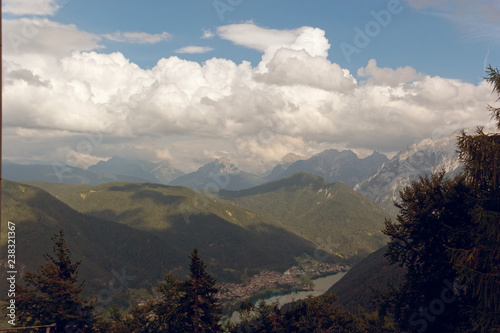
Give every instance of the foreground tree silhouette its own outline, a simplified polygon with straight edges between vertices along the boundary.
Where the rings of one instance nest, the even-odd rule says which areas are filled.
[[[449,249],[454,267],[459,273],[459,281],[466,285],[468,291],[474,299],[476,304],[470,308],[475,324],[475,329],[482,331],[495,330],[500,330],[500,184],[500,133],[484,133],[484,129],[480,126],[474,134],[469,135],[463,131],[458,141],[459,154],[464,166],[464,175],[467,183],[470,188],[470,199],[473,203],[471,223],[455,231],[456,236],[467,239],[467,243],[460,247],[453,247]],[[500,97],[500,71],[489,66],[486,79],[493,87],[493,91]],[[489,110],[498,130],[500,130],[500,109],[488,106]]]
[[[180,316],[184,318],[185,327],[184,328],[186,332],[216,332],[220,330],[219,322],[221,318],[221,309],[216,297],[218,290],[215,286],[215,279],[206,272],[206,266],[198,254],[198,250],[196,249],[190,254],[190,269],[191,275],[190,279],[183,282],[181,286],[182,294],[180,298],[180,305],[178,309]]]
[[[385,233],[391,237],[386,255],[392,263],[398,263],[406,268],[407,272],[402,285],[381,296],[381,312],[386,310],[391,314],[401,330],[423,332],[499,332],[500,326],[500,218],[500,133],[485,133],[483,127],[479,127],[473,135],[462,131],[457,143],[459,155],[464,167],[462,174],[452,180],[446,179],[443,173],[421,178],[419,182],[414,182],[401,193],[400,213],[396,222],[386,221]],[[487,79],[493,86],[493,91],[500,96],[500,72],[490,66],[487,71]],[[500,108],[488,107],[498,130],[500,130]]]
[[[220,332],[221,309],[216,297],[218,290],[215,286],[215,279],[206,272],[206,266],[195,248],[190,255],[190,278],[184,281],[179,281],[171,274],[167,274],[162,282],[158,286],[160,297],[151,299],[144,304],[133,307],[129,316],[125,318],[116,308],[111,315],[112,322],[107,322],[100,325],[99,332],[139,332],[143,333],[170,332]]]
[[[250,333],[255,332],[325,332],[348,333],[394,333],[395,331],[391,324],[379,318],[374,314],[369,315],[365,314],[360,318],[357,318],[337,303],[337,295],[328,293],[317,297],[311,297],[288,305],[281,309],[277,302],[267,305],[263,299],[255,306],[248,302],[243,302],[239,311],[241,318],[241,322],[227,326],[227,331],[237,333],[246,332]]]
[[[54,243],[53,256],[45,254],[46,263],[35,272],[28,272],[24,275],[25,287],[17,285],[18,293],[16,297],[18,324],[25,326],[41,325],[57,323],[57,332],[81,332],[90,331],[95,319],[92,313],[93,306],[80,295],[84,287],[84,283],[78,284],[78,269],[80,262],[72,263],[70,250],[67,248],[63,230],[52,237]]]
[[[423,177],[401,192],[401,202],[396,206],[401,209],[396,222],[387,219],[383,232],[391,238],[386,254],[390,262],[397,263],[406,270],[403,282],[400,286],[392,289],[382,295],[382,313],[388,311],[393,317],[400,331],[421,332],[462,332],[464,327],[468,327],[469,323],[464,307],[467,302],[462,286],[456,284],[457,273],[454,269],[447,252],[447,248],[464,246],[464,241],[459,237],[454,237],[451,231],[469,223],[470,219],[468,199],[468,189],[462,177],[451,180],[444,178],[444,172],[428,177]]]

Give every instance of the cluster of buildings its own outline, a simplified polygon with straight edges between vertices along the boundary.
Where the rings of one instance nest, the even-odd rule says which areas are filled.
[[[349,267],[345,265],[333,265],[328,263],[322,262],[315,260],[308,260],[301,263],[300,266],[294,266],[289,269],[282,274],[287,275],[298,276],[305,277],[303,276],[311,277],[334,274],[343,271],[349,270]]]
[[[245,299],[263,289],[287,285],[296,287],[300,285],[302,289],[308,290],[307,289],[303,282],[303,279],[326,274],[333,274],[342,271],[348,270],[348,266],[334,265],[317,261],[309,261],[301,264],[301,266],[294,266],[283,273],[281,273],[274,271],[263,271],[252,277],[250,283],[246,285],[242,284],[228,283],[222,283],[219,285],[220,289],[219,296],[220,299],[229,299],[240,298]]]
[[[273,287],[280,285],[294,285],[295,281],[294,277],[290,275],[284,276],[286,275],[273,271],[263,271],[252,277],[250,282],[248,285],[229,283],[222,283],[220,286],[220,290],[219,295],[220,299],[245,298],[257,292],[262,289]]]

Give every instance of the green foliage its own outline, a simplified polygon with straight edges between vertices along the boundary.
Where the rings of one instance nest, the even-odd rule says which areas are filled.
[[[316,298],[311,297],[307,299],[293,304],[287,309],[279,308],[277,303],[268,305],[263,300],[256,306],[247,303],[243,303],[239,311],[242,319],[240,323],[228,325],[227,330],[231,332],[340,332],[350,333],[363,332],[369,333],[378,332],[383,333],[395,332],[391,326],[391,323],[379,318],[377,314],[365,314],[359,318],[354,316],[337,304],[337,297],[333,294],[327,294]]]
[[[299,174],[283,180],[254,188],[255,193],[243,191],[231,192],[221,191],[220,196],[210,193],[201,193],[186,188],[153,184],[137,184],[113,183],[97,186],[42,183],[31,183],[41,186],[76,210],[103,219],[110,220],[152,233],[182,252],[181,258],[188,254],[194,247],[206,254],[208,267],[220,281],[240,282],[245,274],[252,275],[264,269],[283,271],[295,264],[294,258],[305,255],[313,256],[318,253],[317,246],[330,255],[320,254],[328,260],[342,261],[337,255],[349,256],[351,264],[384,245],[387,240],[380,231],[386,214],[376,205],[342,184],[330,184],[320,177],[304,174]],[[278,218],[281,213],[286,218]]]
[[[357,261],[386,244],[387,238],[379,231],[383,226],[383,221],[390,216],[380,207],[342,183],[329,184],[326,180],[320,177],[304,173],[297,173],[289,177],[245,190],[235,191],[220,191],[220,197],[271,219],[277,223],[312,242],[317,247],[335,257],[350,258],[352,263]]]
[[[191,254],[191,259],[190,268],[191,276],[189,280],[183,282],[181,287],[182,293],[179,310],[180,318],[183,318],[185,323],[184,331],[200,333],[211,332],[215,332],[219,330],[219,321],[221,317],[221,309],[217,302],[216,296],[218,290],[215,286],[215,279],[206,272],[206,267],[204,263],[198,255],[198,251],[196,248]]]
[[[79,278],[86,281],[86,287],[82,294],[86,296],[95,295],[103,289],[108,289],[110,280],[114,280],[113,303],[121,302],[125,308],[128,301],[127,288],[151,288],[161,279],[165,271],[169,270],[181,276],[188,272],[188,266],[183,259],[184,254],[151,233],[143,231],[118,223],[79,213],[41,189],[28,185],[2,180],[2,199],[1,220],[16,222],[16,259],[24,265],[27,270],[35,270],[45,262],[40,254],[50,252],[52,247],[51,236],[61,228],[65,230],[65,239],[74,256],[85,259],[79,268]],[[123,274],[134,277],[121,284],[114,276]],[[2,224],[2,241],[5,242],[7,234],[5,230],[7,222]],[[0,284],[0,292],[4,293],[7,284]],[[6,270],[0,276],[5,279]],[[6,245],[3,245],[2,251],[6,251]]]
[[[182,291],[181,286],[182,288],[181,282],[176,279],[173,275],[167,274],[162,282],[157,286],[161,295],[161,299],[158,301],[151,304],[151,309],[157,317],[159,329],[166,332],[180,326],[180,318],[178,315],[180,311],[179,307],[180,307]]]
[[[20,315],[23,319],[23,324],[33,325],[54,322],[58,323],[58,332],[66,329],[99,332],[123,333],[184,332],[318,332],[334,331],[339,332],[367,332],[394,333],[391,323],[376,313],[364,313],[358,318],[352,315],[337,304],[336,296],[331,294],[298,302],[286,309],[280,309],[277,304],[267,305],[262,301],[257,308],[250,303],[242,303],[243,321],[239,324],[220,327],[221,309],[216,297],[218,290],[215,286],[215,280],[206,270],[206,266],[195,248],[190,255],[190,278],[184,281],[179,281],[171,274],[166,275],[164,281],[158,285],[158,295],[133,306],[129,314],[125,316],[117,307],[112,306],[107,319],[93,317],[92,306],[79,295],[83,289],[83,284],[77,284],[77,272],[80,262],[73,263],[66,245],[63,232],[54,238],[53,255],[45,255],[47,262],[37,273],[26,274],[27,288],[21,288],[19,307],[25,311]]]
[[[500,133],[485,134],[482,128],[478,128],[475,134],[469,135],[463,131],[458,140],[460,158],[464,165],[464,176],[470,189],[470,200],[474,203],[471,212],[471,223],[454,232],[457,236],[467,239],[467,243],[460,246],[450,247],[450,252],[454,268],[459,272],[459,282],[465,284],[476,303],[470,310],[474,320],[476,329],[485,332],[492,330],[500,329],[500,259]],[[487,79],[493,86],[493,91],[498,94],[500,99],[500,71],[490,66],[487,71]],[[500,130],[500,108],[489,107],[492,117],[497,124],[497,129]]]
[[[23,276],[27,287],[16,286],[18,293],[16,298],[18,321],[20,325],[27,326],[44,325],[57,323],[57,332],[72,330],[86,330],[92,327],[94,322],[94,317],[92,313],[93,305],[81,296],[84,286],[78,283],[78,269],[80,262],[72,263],[69,249],[67,249],[63,229],[52,238],[54,245],[53,252],[54,256],[45,254],[46,263],[35,272],[28,272]]]
[[[382,314],[387,310],[393,317],[399,329],[407,329],[412,331],[453,332],[497,332],[500,328],[500,259],[500,133],[486,134],[480,126],[475,133],[470,135],[463,131],[458,139],[459,156],[464,166],[463,173],[451,180],[444,178],[444,172],[422,178],[400,193],[402,202],[396,206],[400,209],[396,224],[387,219],[384,232],[391,237],[386,255],[392,263],[398,263],[406,269],[405,279],[401,285],[385,293],[379,293]],[[500,95],[500,72],[490,66],[488,70],[488,81],[493,84],[493,90]],[[489,106],[490,111],[500,131],[500,109]]]
[[[495,92],[498,96],[499,94],[499,101],[500,99],[500,72],[498,68],[493,68],[490,64],[486,70],[487,75],[485,78],[493,87],[493,92]],[[500,107],[498,108],[488,105],[488,110],[490,111],[492,119],[496,120],[497,124],[497,129],[500,129]]]
[[[396,263],[405,268],[406,272],[403,283],[385,294],[384,312],[386,308],[393,316],[400,330],[429,330],[435,332],[453,332],[456,328],[467,324],[467,318],[464,314],[464,305],[467,301],[460,295],[456,294],[451,286],[457,275],[450,262],[446,249],[463,244],[463,240],[453,235],[452,231],[468,223],[470,206],[467,200],[467,188],[462,177],[451,180],[444,178],[444,171],[429,177],[423,177],[401,192],[401,202],[397,205],[400,210],[396,223],[387,219],[384,233],[391,237],[386,255],[390,262]],[[452,302],[444,303],[441,299],[443,294],[454,294]],[[432,304],[439,304],[435,302],[439,302],[440,308],[427,315]]]
[[[377,311],[371,312],[367,312],[362,308],[358,309],[359,315],[360,329],[368,333],[396,333],[397,331],[395,327],[394,322],[384,315],[379,314]]]
[[[120,328],[125,332],[219,332],[221,329],[219,323],[221,316],[221,310],[216,298],[218,290],[215,286],[215,279],[205,271],[206,267],[196,249],[191,253],[190,278],[184,281],[178,281],[172,274],[167,274],[163,282],[159,283],[158,288],[160,296],[149,300],[143,304],[134,306],[129,316],[125,317],[114,308],[110,314],[111,322],[106,322],[102,324],[100,331],[119,332]]]

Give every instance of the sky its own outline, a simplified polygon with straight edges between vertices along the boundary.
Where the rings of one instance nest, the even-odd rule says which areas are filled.
[[[438,139],[458,129],[487,124],[490,120],[485,105],[497,102],[484,78],[486,66],[500,67],[500,3],[496,0],[329,0],[186,0],[182,1],[160,0],[133,1],[129,0],[4,0],[2,4],[3,74],[3,136],[2,159],[22,163],[61,163],[84,168],[115,156],[153,161],[167,160],[183,171],[192,171],[216,158],[227,157],[243,170],[258,173],[266,171],[291,152],[307,157],[327,149],[351,149],[363,158],[375,150],[390,155],[424,138]]]

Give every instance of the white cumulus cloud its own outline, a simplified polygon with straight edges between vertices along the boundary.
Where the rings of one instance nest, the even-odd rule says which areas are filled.
[[[323,57],[310,55],[304,50],[299,51],[283,48],[276,52],[274,56],[266,66],[268,71],[262,75],[257,74],[255,78],[268,84],[285,85],[300,85],[318,88],[331,91],[339,91],[346,92],[355,88],[355,79],[351,76],[347,70],[343,70],[339,65],[332,63]]]
[[[239,64],[227,59],[213,58],[201,64],[174,56],[160,59],[152,69],[142,69],[119,52],[108,54],[85,50],[69,52],[73,47],[65,46],[51,62],[40,63],[37,57],[28,58],[18,57],[10,51],[4,60],[4,157],[18,160],[44,152],[46,159],[65,160],[69,147],[78,153],[82,165],[118,154],[151,159],[169,157],[178,166],[188,170],[195,169],[199,161],[216,156],[229,156],[245,170],[256,171],[271,166],[291,151],[307,156],[327,148],[348,148],[366,152],[374,149],[384,152],[394,152],[422,138],[444,135],[459,128],[485,124],[489,118],[484,105],[496,102],[487,83],[472,84],[420,73],[410,67],[381,69],[373,59],[358,71],[359,82],[345,69],[326,59],[330,45],[321,29],[306,27],[281,32],[252,26],[238,26],[255,33],[260,31],[270,38],[256,46],[264,53],[261,63],[255,66],[245,61]],[[94,35],[84,33],[73,27],[60,25],[82,39],[77,44],[89,48],[98,46]],[[47,57],[46,50],[56,47],[46,41],[38,41],[23,51]],[[90,134],[101,138],[90,150],[78,151],[79,144]],[[246,44],[246,36],[238,41]]]
[[[21,16],[24,15],[33,15],[50,16],[55,14],[60,7],[57,0],[4,0],[2,4],[2,12]]]
[[[260,27],[252,23],[245,23],[241,24],[235,24],[223,26],[217,28],[217,33],[219,37],[230,41],[238,45],[264,52],[271,46],[282,45],[288,45],[294,42],[300,34],[301,29],[287,30],[283,30],[271,29]]]
[[[3,20],[2,38],[3,40],[3,51],[5,55],[21,56],[26,54],[43,55],[49,55],[52,57],[58,57],[66,55],[75,50],[82,51],[95,49],[102,47],[99,45],[100,37],[90,33],[80,30],[74,25],[67,25],[59,23],[46,19],[21,18],[16,20]]]
[[[375,59],[371,59],[366,67],[362,67],[358,70],[357,75],[363,77],[367,77],[370,84],[379,84],[392,86],[394,87],[404,83],[420,79],[424,76],[418,72],[414,69],[408,66],[394,70],[390,68],[379,68]]]

